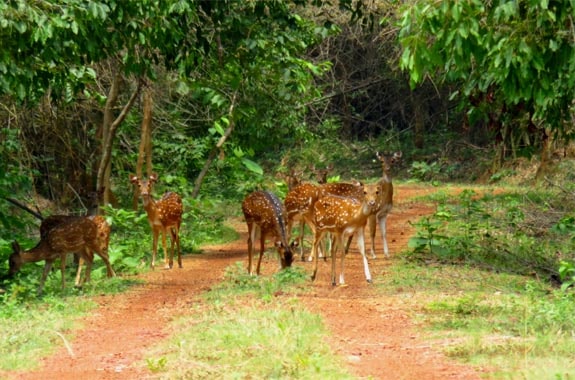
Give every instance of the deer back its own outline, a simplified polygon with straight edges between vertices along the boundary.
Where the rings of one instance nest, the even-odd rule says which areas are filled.
[[[156,202],[156,213],[163,226],[168,226],[177,225],[181,224],[181,222],[183,211],[183,205],[181,197],[177,193],[173,192],[166,192],[161,199]]]
[[[284,203],[288,218],[290,218],[297,214],[306,213],[312,209],[315,202],[318,198],[320,193],[320,188],[316,185],[309,183],[304,183],[289,191],[285,199]]]
[[[336,195],[346,197],[350,197],[354,198],[359,199],[363,198],[364,194],[364,187],[362,183],[358,182],[354,183],[349,183],[339,182],[337,183],[329,183],[321,185],[321,196],[332,195]]]

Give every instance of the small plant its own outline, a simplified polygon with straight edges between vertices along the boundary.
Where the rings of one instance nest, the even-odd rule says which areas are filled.
[[[166,369],[167,363],[167,359],[166,357],[162,357],[158,359],[156,359],[150,358],[146,359],[146,363],[149,370],[154,373],[164,372]]]
[[[560,263],[558,271],[560,276],[561,282],[562,282],[561,289],[564,291],[571,287],[575,284],[575,264],[572,262],[570,262],[563,260]]]

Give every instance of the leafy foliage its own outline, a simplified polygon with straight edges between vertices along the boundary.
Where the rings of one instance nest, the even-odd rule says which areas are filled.
[[[400,23],[400,40],[404,49],[401,64],[402,68],[409,70],[412,86],[429,76],[462,83],[461,92],[467,97],[488,93],[489,101],[505,105],[510,109],[518,107],[535,119],[561,132],[568,133],[562,124],[569,119],[575,79],[570,75],[575,64],[574,43],[572,36],[574,3],[570,2],[542,1],[512,2],[508,1],[498,2],[441,0],[411,2],[404,7]]]

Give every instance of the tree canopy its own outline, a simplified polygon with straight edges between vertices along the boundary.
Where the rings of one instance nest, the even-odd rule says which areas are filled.
[[[557,132],[570,133],[565,122],[570,120],[572,102],[575,96],[575,45],[573,15],[575,11],[575,2],[546,0],[514,1],[444,0],[438,1],[425,0],[408,3],[404,8],[400,20],[400,41],[404,49],[401,64],[402,68],[408,70],[413,86],[428,78],[461,83],[457,90],[468,97],[486,94],[485,100],[503,105],[506,110],[518,109],[527,114],[527,118],[542,128],[550,127]]]

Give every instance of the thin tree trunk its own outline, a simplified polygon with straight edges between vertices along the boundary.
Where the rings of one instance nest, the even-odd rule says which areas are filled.
[[[195,182],[193,191],[191,195],[192,198],[197,198],[202,182],[208,171],[212,163],[215,159],[218,152],[229,137],[233,131],[234,126],[235,124],[233,116],[233,112],[237,95],[237,91],[233,96],[231,102],[230,107],[228,112],[230,123],[228,127],[218,142],[210,152],[205,164],[197,178]]]
[[[151,125],[153,110],[153,100],[151,88],[146,87],[143,94],[143,117],[141,127],[141,138],[138,157],[136,167],[136,175],[141,179],[143,175],[143,171],[144,159],[146,164],[146,172],[149,177],[153,171],[152,165],[151,148]],[[135,191],[133,197],[133,209],[137,211],[138,205],[139,195],[137,191]]]
[[[117,118],[111,124],[113,104],[116,102],[119,90],[119,81],[121,78],[118,73],[115,78],[106,105],[104,120],[102,151],[102,155],[98,169],[97,184],[98,189],[104,188],[103,200],[104,204],[108,204],[110,200],[110,188],[109,175],[107,178],[106,173],[111,163],[111,156],[115,134],[119,126],[123,121],[132,107],[140,92],[143,82],[140,78],[136,89],[129,100],[124,106]],[[106,127],[108,122],[110,127]]]

